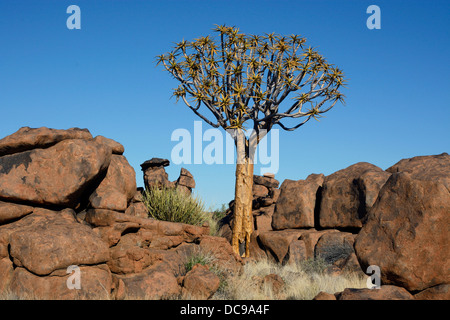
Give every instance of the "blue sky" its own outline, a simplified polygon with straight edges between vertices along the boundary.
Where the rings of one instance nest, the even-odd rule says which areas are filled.
[[[177,105],[170,92],[178,84],[161,67],[155,67],[155,56],[170,51],[174,43],[183,39],[189,40],[211,33],[215,23],[237,26],[243,33],[262,34],[271,32],[302,35],[331,62],[343,69],[348,79],[346,106],[336,105],[320,122],[312,121],[294,132],[280,132],[280,169],[275,177],[281,182],[285,179],[304,179],[311,173],[323,173],[327,175],[360,161],[366,161],[385,169],[403,158],[449,152],[450,86],[449,1],[366,1],[362,0],[302,1],[249,0],[243,1],[190,0],[154,1],[96,1],[90,0],[18,1],[0,1],[0,138],[10,134],[23,126],[67,129],[72,127],[88,128],[93,135],[101,135],[117,140],[125,146],[125,155],[136,172],[138,185],[143,185],[140,163],[153,157],[169,158],[175,143],[169,139],[174,129],[183,128],[192,131],[197,117],[180,101]],[[234,198],[234,165],[172,165],[166,169],[171,181],[177,178],[181,167],[185,167],[194,175],[197,184],[196,191],[208,206],[219,206]],[[381,30],[370,30],[366,27],[367,7],[376,3],[381,9]],[[73,3],[81,8],[81,30],[68,30],[66,9]],[[204,122],[203,131],[209,127]]]

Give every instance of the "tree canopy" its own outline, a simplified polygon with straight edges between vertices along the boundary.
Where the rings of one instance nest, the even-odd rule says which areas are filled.
[[[172,51],[157,57],[158,61],[181,84],[172,91],[177,100],[181,99],[198,116],[213,127],[228,129],[236,128],[245,129],[245,125],[250,119],[253,129],[258,130],[264,129],[268,131],[275,125],[279,125],[282,129],[289,131],[297,129],[312,118],[317,119],[324,113],[330,110],[338,101],[344,102],[344,96],[339,90],[345,83],[343,71],[330,63],[312,47],[306,45],[306,39],[298,35],[282,36],[274,33],[262,35],[247,35],[239,32],[239,28],[218,25],[214,30],[218,36],[215,39],[209,35],[190,41],[183,40],[175,45]],[[287,125],[287,119],[293,119],[294,125]],[[209,117],[203,112],[204,107],[210,111]]]

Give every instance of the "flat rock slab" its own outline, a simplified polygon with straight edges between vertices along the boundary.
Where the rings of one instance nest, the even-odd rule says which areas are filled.
[[[144,171],[149,168],[154,167],[165,167],[170,165],[170,161],[167,159],[157,158],[153,158],[151,159],[146,161],[140,165],[142,169],[142,171]]]
[[[0,201],[0,225],[4,224],[9,222],[20,218],[33,212],[33,207],[11,203]]]
[[[261,176],[255,175],[254,174],[253,179],[254,184],[261,185],[262,185],[268,188],[278,188],[279,184],[279,181],[273,178],[265,176]]]
[[[0,140],[0,157],[6,155],[22,152],[37,148],[46,148],[64,140],[71,139],[82,139],[89,140],[93,137],[87,129],[71,128],[66,130],[52,129],[44,127],[38,128],[23,127],[16,132]]]
[[[405,288],[387,285],[382,287],[379,289],[358,289],[346,288],[343,292],[336,294],[338,300],[414,300],[414,298]]]

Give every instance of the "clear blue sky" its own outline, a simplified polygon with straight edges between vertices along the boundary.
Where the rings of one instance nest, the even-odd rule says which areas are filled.
[[[337,105],[319,122],[311,121],[295,132],[280,132],[280,168],[277,177],[281,182],[285,179],[304,179],[311,173],[330,174],[357,162],[366,161],[385,169],[403,158],[449,152],[450,94],[450,58],[449,29],[450,1],[389,1],[371,0],[324,1],[188,0],[166,1],[83,1],[79,0],[29,1],[2,0],[0,7],[0,138],[10,134],[23,126],[38,127],[43,126],[65,129],[72,127],[88,128],[93,135],[103,135],[121,142],[125,147],[125,155],[136,171],[138,185],[143,186],[140,163],[153,157],[169,158],[175,142],[170,141],[172,131],[178,128],[192,130],[196,116],[180,102],[170,99],[172,89],[178,85],[163,69],[155,66],[155,56],[169,51],[174,42],[210,34],[215,23],[238,26],[245,33],[262,34],[271,32],[302,35],[331,62],[343,69],[349,79],[346,106]],[[182,166],[192,171],[197,183],[196,191],[208,206],[218,206],[231,200],[234,192],[234,165],[172,165],[167,170],[170,179],[175,181]],[[376,3],[381,9],[381,30],[370,30],[366,27],[367,7]],[[66,9],[71,3],[81,7],[81,30],[68,30]]]

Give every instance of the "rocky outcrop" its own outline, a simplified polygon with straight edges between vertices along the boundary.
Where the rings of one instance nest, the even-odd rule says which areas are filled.
[[[23,128],[12,135],[0,140],[0,293],[7,292],[19,298],[36,299],[160,299],[179,297],[183,291],[208,290],[207,298],[217,290],[216,285],[211,285],[206,274],[186,274],[185,265],[190,255],[200,250],[208,250],[217,254],[217,262],[227,266],[229,272],[238,272],[243,261],[234,254],[229,243],[223,238],[209,236],[209,227],[167,222],[150,219],[142,197],[142,190],[137,189],[135,172],[123,154],[125,149],[119,142],[100,136],[93,138],[87,129],[58,130],[45,128],[34,129]],[[183,168],[177,183],[169,183],[174,187],[185,188],[190,192],[195,185],[192,175]],[[154,159],[144,164],[154,172],[168,165],[168,161]],[[68,286],[77,272],[81,275],[79,289]],[[177,278],[185,276],[185,282],[179,282]]]
[[[235,254],[230,246],[233,201],[222,223],[223,237],[210,236],[208,225],[196,226],[150,219],[142,197],[142,189],[137,189],[135,173],[123,154],[125,150],[120,143],[102,136],[93,137],[86,129],[59,130],[44,128],[33,129],[26,127],[0,141],[0,292],[6,291],[20,298],[49,299],[166,299],[184,296],[203,299],[213,297],[221,282],[209,266],[197,266],[187,272],[186,263],[194,253],[207,252],[215,257],[213,264],[227,275],[239,273],[245,261]],[[450,158],[446,153],[435,156],[422,156],[402,160],[385,171],[368,163],[358,163],[328,176],[313,174],[302,180],[285,180],[278,190],[279,183],[273,175],[254,176],[253,201],[254,232],[251,237],[251,256],[272,259],[280,264],[300,263],[309,259],[322,259],[331,266],[325,271],[331,274],[350,272],[360,273],[371,265],[379,266],[381,274],[381,289],[347,289],[333,295],[322,293],[315,300],[448,299],[450,282],[448,271],[450,267],[448,236],[450,201],[449,188]],[[142,163],[146,188],[154,186],[176,188],[190,193],[196,185],[191,173],[183,168],[178,179],[170,183],[164,167],[169,165],[169,160],[155,158]],[[282,291],[284,280],[273,275],[261,279],[261,284]],[[74,266],[81,274],[81,288],[70,288],[69,284],[75,275]]]
[[[410,292],[405,297],[440,299],[448,294],[450,261],[448,244],[449,200],[450,157],[445,153],[437,156],[422,156],[402,160],[385,171],[369,163],[358,163],[328,176],[314,174],[303,180],[285,180],[278,190],[261,178],[256,178],[254,188],[254,211],[269,210],[272,217],[255,221],[255,230],[252,235],[251,253],[254,258],[268,257],[280,263],[296,263],[311,259],[323,258],[332,273],[351,272],[363,274],[369,265],[379,266],[381,270],[381,280],[387,294],[358,292],[358,298],[373,299],[395,298],[397,293],[391,295],[391,290]],[[265,201],[270,189],[279,191],[276,200]],[[227,226],[232,218],[232,204],[223,225]],[[222,227],[226,234],[231,235],[231,228]],[[388,286],[404,288],[394,290]],[[256,213],[255,218],[264,216]],[[265,207],[260,204],[271,204]]]

